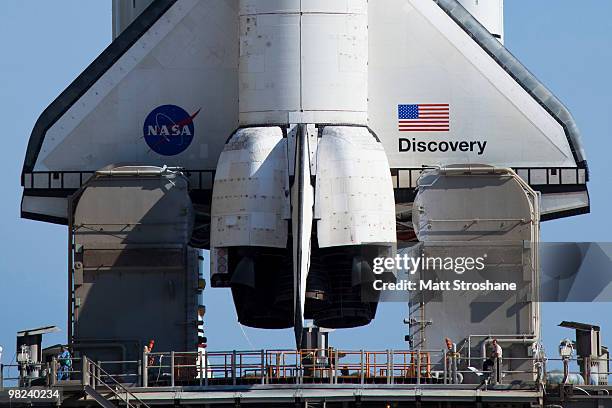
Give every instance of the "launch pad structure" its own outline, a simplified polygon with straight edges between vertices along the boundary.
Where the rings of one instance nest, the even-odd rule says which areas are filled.
[[[0,368],[0,403],[86,407],[221,406],[390,407],[611,407],[609,355],[596,326],[569,321],[561,324],[576,331],[576,341],[562,340],[558,359],[544,353],[541,346],[540,273],[540,223],[590,212],[588,167],[578,128],[567,108],[504,47],[503,0],[113,0],[113,42],[42,114],[32,130],[22,172],[21,217],[68,226],[68,358],[59,356],[59,348],[41,349],[41,337],[50,327],[20,332],[17,379],[9,379]],[[376,272],[377,261],[405,254],[425,259],[460,259],[479,279],[469,284],[513,282],[512,290],[419,290],[399,298],[408,305],[406,350],[346,350],[330,346],[326,331],[365,326],[375,319],[379,304],[395,296],[375,285],[400,281],[406,271],[395,267]],[[262,330],[294,328],[295,350],[208,350],[205,329],[205,313],[221,313],[205,301],[208,290],[230,290],[239,324]],[[421,265],[409,274],[415,279],[444,283],[450,272],[440,265],[430,269]],[[202,250],[210,251],[209,275],[202,266]],[[13,397],[22,389],[32,391],[19,401]],[[17,380],[20,386],[2,389],[8,380]],[[39,398],[45,390],[55,391],[50,399]]]
[[[59,396],[52,400],[29,398],[11,401],[12,406],[72,406],[76,407],[97,406],[109,407],[202,406],[210,407],[237,406],[262,407],[267,406],[290,407],[375,407],[450,406],[454,407],[497,406],[525,407],[557,405],[567,407],[608,407],[610,403],[609,393],[612,387],[607,385],[576,385],[545,382],[546,371],[543,367],[539,374],[543,378],[530,382],[512,383],[470,382],[454,383],[453,376],[458,374],[448,366],[440,371],[432,371],[431,359],[437,354],[445,353],[449,362],[453,360],[452,352],[414,352],[386,350],[378,352],[320,349],[316,350],[295,350],[207,352],[207,359],[200,353],[153,353],[144,355],[140,361],[118,361],[94,362],[84,357],[74,359],[75,366],[68,380],[57,381],[52,364],[45,367],[47,383],[41,382],[27,389],[32,390],[59,390]],[[0,389],[0,398],[6,394],[6,389]],[[339,364],[329,363],[336,357]],[[116,371],[117,366],[122,366],[124,371]],[[513,374],[504,370],[502,376]]]

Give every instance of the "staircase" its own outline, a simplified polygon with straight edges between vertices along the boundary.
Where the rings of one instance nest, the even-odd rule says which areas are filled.
[[[95,400],[101,407],[106,408],[117,408],[117,406],[107,399],[102,395],[95,390],[95,389],[88,385],[87,384],[84,388],[86,394]]]
[[[99,404],[102,408],[119,408],[113,401],[115,401],[128,408],[151,408],[148,405],[112,376],[98,365],[84,356],[83,359],[83,374],[82,379],[85,393]],[[103,390],[108,391],[108,396],[102,395],[95,387],[96,384],[103,388]]]
[[[307,401],[304,406],[307,408],[325,408],[326,406],[326,402],[324,401]]]

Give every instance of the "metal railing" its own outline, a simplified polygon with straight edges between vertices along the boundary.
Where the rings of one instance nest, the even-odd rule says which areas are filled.
[[[82,377],[81,362],[84,360],[80,357],[70,357],[69,365],[67,365],[62,369],[62,365],[57,357],[53,357],[52,361],[48,366],[48,373],[49,371],[48,381],[49,385],[61,384],[61,383],[80,380]]]
[[[16,382],[20,380],[20,376],[12,377],[11,376],[7,374],[10,370],[14,368],[18,370],[19,366],[15,364],[0,364],[0,391],[4,390],[6,381],[7,382],[12,383],[12,382]]]
[[[112,397],[121,401],[128,408],[135,407],[141,407],[150,408],[147,404],[120,382],[112,375],[107,372],[99,365],[85,357],[83,357],[82,362],[83,366],[82,371],[83,375],[82,380],[83,385],[91,387],[93,390],[100,389],[104,389],[111,393]]]
[[[413,383],[433,381],[432,371],[431,353],[424,351],[396,351],[392,350],[380,351],[348,351],[329,348],[330,349],[298,350],[228,351],[197,353],[180,352],[170,353],[144,353],[142,361],[142,386],[146,386],[186,384],[195,382],[204,385],[276,384],[289,383],[326,383],[330,384],[345,383]]]
[[[141,386],[145,387],[170,386],[193,384],[204,385],[295,384],[317,383],[322,384],[449,384],[457,383],[476,384],[487,382],[499,384],[512,378],[518,378],[534,384],[545,377],[542,364],[530,357],[520,358],[505,358],[499,362],[499,370],[495,367],[488,370],[477,368],[482,366],[482,359],[474,358],[472,362],[467,358],[445,350],[400,351],[396,350],[373,351],[359,350],[342,350],[330,348],[311,350],[282,350],[230,351],[195,353],[147,353],[143,355],[142,376]]]
[[[588,357],[584,359],[573,356],[569,358],[548,358],[546,361],[547,369],[547,375],[549,382],[554,376],[557,382],[561,376],[560,383],[572,383],[580,380],[586,385],[610,385],[609,379],[612,374],[610,370],[610,359],[600,358],[592,360]],[[588,367],[586,377],[584,370],[585,365]],[[575,367],[578,369],[572,370],[570,367]]]
[[[265,384],[502,384],[518,380],[526,384],[537,386],[575,381],[579,377],[588,385],[607,385],[610,374],[609,361],[602,359],[586,362],[575,357],[571,359],[520,357],[505,357],[486,369],[483,356],[473,357],[446,350],[427,350],[413,351],[393,350],[371,351],[328,348],[309,350],[285,350],[170,352],[143,353],[141,359],[128,361],[102,361],[94,362],[84,357],[71,359],[71,368],[60,373],[57,358],[48,364],[40,364],[31,368],[40,370],[40,378],[49,386],[80,383],[103,389],[119,387],[124,394],[132,387],[154,387],[188,385],[213,386],[227,386]],[[19,365],[2,365],[0,369],[0,388],[8,382],[19,381],[19,385],[24,384],[23,374],[28,372]],[[10,377],[6,374],[10,368],[20,370],[20,377]],[[582,377],[584,364],[592,368],[587,378]]]
[[[60,369],[60,364],[58,359],[54,357],[49,363],[42,362],[36,363],[12,364],[0,364],[0,390],[2,390],[10,384],[11,386],[16,385],[20,387],[30,387],[35,383],[39,385],[51,386],[72,381],[76,381],[80,380],[82,372],[77,364],[83,359],[75,357],[70,357],[70,365],[63,369]],[[12,375],[8,374],[12,370],[16,370],[16,374]]]

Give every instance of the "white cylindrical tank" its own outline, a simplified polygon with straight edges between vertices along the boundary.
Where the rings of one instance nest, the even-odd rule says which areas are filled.
[[[458,0],[463,6],[469,12],[492,34],[503,44],[504,40],[504,29],[503,0]]]
[[[240,71],[239,78],[240,100],[240,124],[319,123],[366,124],[367,115],[368,42],[367,27],[367,0],[240,0]]]

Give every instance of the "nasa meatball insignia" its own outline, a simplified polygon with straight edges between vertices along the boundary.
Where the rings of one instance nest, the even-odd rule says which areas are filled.
[[[175,105],[162,105],[151,111],[145,120],[143,128],[144,136],[145,141],[152,151],[164,156],[173,156],[183,152],[187,149],[193,140],[195,131],[194,122],[195,117],[199,114],[200,109],[191,115],[186,111],[180,107]]]

